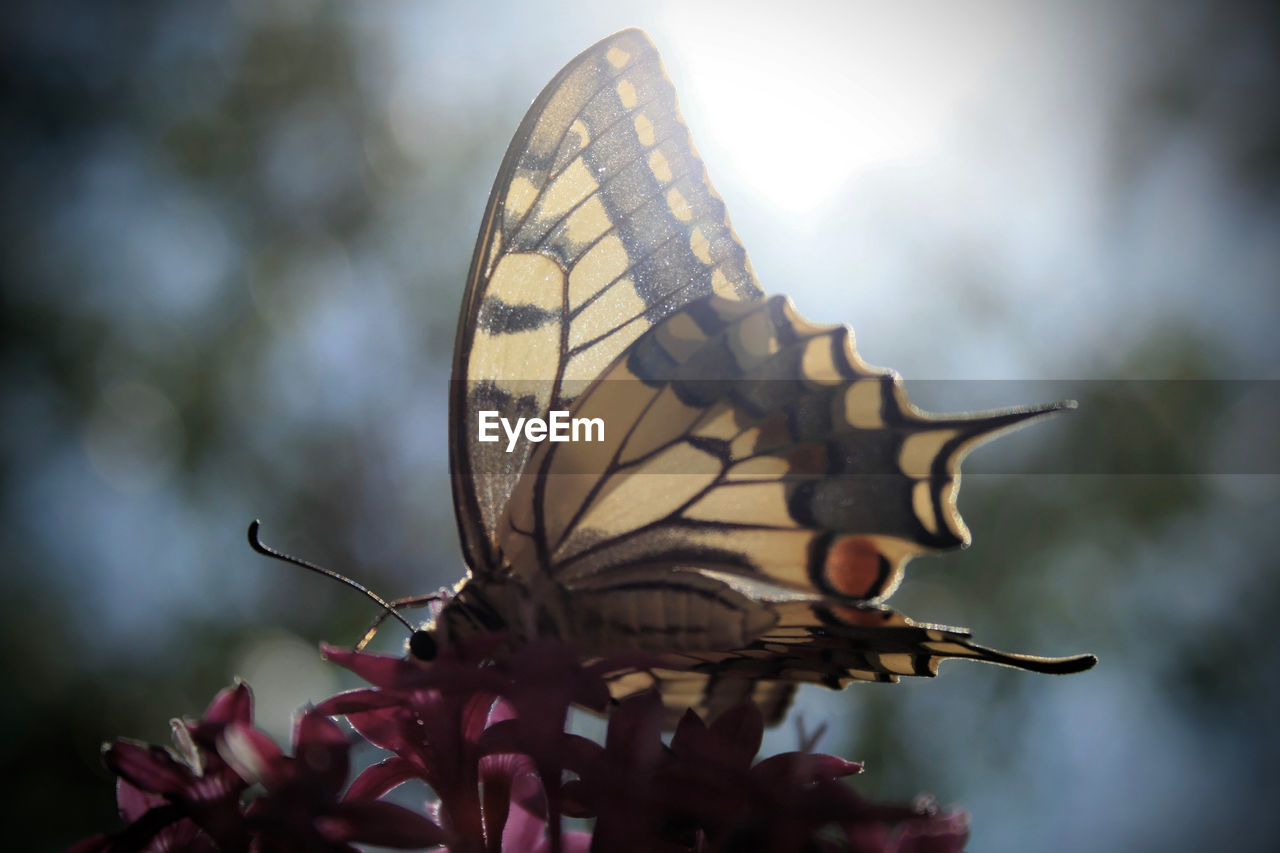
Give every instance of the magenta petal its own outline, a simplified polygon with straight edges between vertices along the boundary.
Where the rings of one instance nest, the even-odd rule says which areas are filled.
[[[398,805],[374,800],[346,801],[333,808],[330,813],[316,820],[316,827],[330,840],[342,842],[353,841],[400,849],[419,848],[443,844],[448,839],[445,831],[424,816]]]
[[[531,759],[526,755],[515,753],[502,753],[482,756],[479,761],[479,777],[482,793],[482,818],[485,836],[490,850],[497,850],[504,832],[511,804],[513,783],[516,779],[534,774],[535,768]]]
[[[590,739],[579,735],[565,734],[562,740],[562,753],[565,767],[581,775],[586,769],[596,767],[603,760],[606,750]],[[661,742],[656,733],[654,743],[656,749],[661,749]],[[638,748],[633,752],[628,751],[627,755],[643,754],[643,750]]]
[[[561,788],[561,811],[566,817],[577,818],[597,817],[596,811],[589,803],[599,803],[601,799],[598,792],[581,779],[571,779],[563,784]]]
[[[488,715],[487,724],[491,726],[499,722],[513,719],[516,715],[516,711],[509,701],[499,697],[492,705]]]
[[[511,852],[532,850],[537,843],[543,840],[545,822],[522,810],[517,809],[508,814],[502,835],[502,843],[501,850]]]
[[[428,734],[415,725],[418,715],[403,704],[392,707],[364,712],[348,712],[346,716],[348,723],[363,737],[371,743],[383,749],[403,755],[415,752]],[[438,715],[431,715],[433,719]]]
[[[117,779],[117,788],[116,799],[118,811],[126,823],[136,821],[153,808],[160,806],[168,802],[165,798],[157,794],[142,790],[132,784],[126,779],[122,777]]]
[[[468,697],[462,708],[460,723],[464,739],[472,743],[477,742],[490,719],[490,712],[494,705],[494,697],[486,693],[477,693]]]
[[[776,785],[806,783],[819,780],[831,780],[859,773],[863,770],[862,764],[834,756],[821,754],[790,752],[773,756],[758,763],[751,771],[752,776],[767,784]]]
[[[294,736],[295,757],[299,770],[307,774],[336,796],[346,779],[349,771],[349,748],[345,735],[339,727],[323,715],[312,710],[304,714],[297,724]]]
[[[482,756],[479,762],[479,778],[482,784],[486,786],[502,784],[509,787],[512,780],[536,772],[532,760],[526,755],[518,753],[502,753]]]
[[[462,663],[446,651],[433,663],[425,665],[406,659],[350,651],[326,645],[322,647],[325,657],[349,669],[370,683],[385,690],[412,690],[437,689],[445,692],[456,693],[487,691],[497,693],[501,688],[504,679],[489,668],[477,666],[473,663]]]
[[[219,849],[208,835],[202,833],[197,825],[190,820],[184,819],[167,825],[152,837],[146,848],[147,851],[181,851],[181,853],[218,853]]]
[[[103,834],[99,834],[76,843],[65,849],[62,853],[110,853],[116,845],[112,838]]]
[[[691,709],[681,718],[671,742],[671,748],[684,761],[697,763],[709,767],[746,771],[759,747],[763,732],[763,720],[758,708],[751,703],[743,703],[725,712],[709,728]]]
[[[502,841],[501,850],[513,853],[520,851],[531,851],[543,840],[546,827],[546,820],[532,811],[526,804],[536,797],[541,797],[542,791],[537,775],[525,774],[512,780],[511,789],[511,808],[501,835]]]
[[[382,688],[398,688],[415,685],[422,677],[425,672],[420,666],[403,658],[356,652],[325,644],[321,648],[324,657],[352,671],[368,682]]]
[[[404,782],[422,777],[421,770],[414,764],[398,756],[393,756],[367,768],[354,780],[344,796],[344,800],[377,799]]]
[[[538,640],[527,644],[518,650],[503,666],[512,681],[511,689],[505,693],[523,718],[533,714],[547,720],[558,719],[557,726],[562,728],[564,716],[568,706],[575,703],[597,710],[602,710],[608,704],[609,692],[602,678],[587,673],[581,665],[576,650],[563,642],[551,640]]]
[[[712,722],[709,729],[725,756],[726,760],[736,766],[748,767],[758,751],[762,741],[764,727],[762,714],[757,706],[750,702],[743,702],[723,713]]]
[[[522,753],[526,751],[523,747],[521,741],[521,730],[518,720],[512,719],[496,723],[485,730],[478,742],[478,750],[481,755],[490,755],[502,753]]]
[[[561,838],[561,853],[590,853],[593,838],[591,834],[583,832],[572,832],[564,834]],[[551,849],[550,839],[545,839],[533,848],[532,853],[548,853]]]
[[[687,755],[699,753],[706,741],[708,731],[706,725],[694,710],[690,707],[682,716],[678,723],[670,743],[671,749],[679,755]]]
[[[235,686],[221,690],[209,704],[200,722],[206,724],[252,723],[253,694],[247,684],[241,682]]]
[[[137,788],[152,793],[169,795],[178,794],[187,788],[193,778],[189,769],[175,761],[165,749],[157,746],[149,746],[127,741],[117,741],[104,753],[104,760],[110,770]]]
[[[660,739],[664,710],[660,694],[654,690],[627,699],[620,703],[610,716],[606,735],[605,748],[611,753],[628,754],[637,758],[641,753],[656,750],[661,743]]]
[[[341,749],[345,750],[347,746],[346,737],[339,727],[324,715],[316,712],[314,709],[302,715],[295,728],[294,737],[294,746],[296,750],[309,746]]]
[[[314,709],[318,713],[328,716],[344,715],[361,712],[378,710],[403,705],[407,700],[401,695],[368,688],[358,688],[338,694],[319,703]]]
[[[264,733],[250,726],[242,724],[233,724],[228,726],[219,738],[218,753],[236,772],[241,778],[250,783],[260,782],[270,788],[282,782],[287,774],[287,760],[278,746]]]

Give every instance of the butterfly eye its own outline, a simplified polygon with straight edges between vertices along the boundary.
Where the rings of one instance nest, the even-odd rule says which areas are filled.
[[[438,644],[430,632],[422,630],[418,630],[413,633],[410,639],[409,646],[410,654],[419,660],[428,661],[434,660],[438,652]]]

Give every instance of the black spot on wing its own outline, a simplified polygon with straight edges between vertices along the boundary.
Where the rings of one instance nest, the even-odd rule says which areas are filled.
[[[495,410],[510,418],[521,417],[537,417],[543,410],[534,394],[515,394],[489,381],[474,383],[467,397],[472,416],[479,410]]]
[[[490,334],[511,334],[538,329],[559,317],[558,312],[531,305],[509,305],[491,294],[486,300],[477,318],[478,325]]]
[[[728,464],[731,456],[731,446],[728,441],[704,436],[690,435],[685,438],[685,443],[717,459],[723,464]]]
[[[656,335],[646,334],[633,343],[627,355],[627,369],[642,382],[652,387],[657,387],[668,381],[678,367],[677,363],[661,344]]]
[[[912,482],[904,478],[872,473],[830,473],[824,477],[803,478],[795,481],[788,497],[788,511],[797,523],[807,527],[851,533],[882,534],[920,541],[933,546],[934,537],[925,532],[914,515],[902,512],[902,506],[910,506]]]

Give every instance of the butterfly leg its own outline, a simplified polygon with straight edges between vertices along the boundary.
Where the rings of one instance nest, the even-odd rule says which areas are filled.
[[[358,651],[362,651],[375,636],[385,621],[395,611],[406,608],[427,606],[434,603],[443,601],[445,597],[443,593],[437,592],[429,594],[405,597],[389,601],[386,608],[375,618],[354,648]]]

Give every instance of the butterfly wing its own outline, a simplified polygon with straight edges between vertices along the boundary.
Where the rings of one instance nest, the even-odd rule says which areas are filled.
[[[648,38],[632,29],[606,39],[573,60],[541,93],[515,135],[491,195],[469,277],[455,350],[450,443],[455,503],[469,567],[481,583],[509,573],[528,594],[530,625],[566,628],[590,655],[639,648],[655,656],[652,668],[616,674],[615,697],[657,685],[674,713],[690,705],[711,713],[752,697],[776,720],[798,682],[827,684],[933,674],[941,658],[963,657],[1042,671],[1065,672],[1089,667],[1092,657],[1054,659],[1005,654],[973,644],[964,630],[916,624],[879,605],[897,585],[911,556],[965,544],[969,535],[954,505],[961,457],[976,443],[1047,410],[1030,409],[975,416],[940,417],[923,414],[908,402],[897,378],[860,361],[847,328],[816,326],[799,318],[784,299],[765,300],[679,116],[674,94]],[[480,442],[479,413],[494,409],[507,418],[540,417],[559,409],[606,424],[602,442]],[[557,597],[555,619],[543,620],[535,598],[551,589]]]
[[[972,644],[964,630],[921,626],[877,605],[895,589],[910,557],[966,544],[970,536],[955,506],[961,458],[978,442],[1056,407],[962,416],[929,416],[910,404],[896,375],[869,367],[857,355],[847,327],[808,324],[780,297],[749,303],[710,296],[690,304],[643,335],[575,400],[573,416],[604,421],[604,441],[539,445],[512,497],[499,532],[499,546],[513,566],[549,573],[580,605],[576,632],[601,652],[631,648],[665,654],[671,668],[626,675],[614,685],[617,696],[659,683],[669,703],[686,702],[713,711],[749,696],[782,713],[790,694],[786,685],[806,680],[838,687],[853,680],[894,680],[899,675],[933,675],[942,657],[963,657],[1042,671],[1069,671],[1093,665],[1090,657],[1055,659],[1011,655]]]
[[[575,401],[573,416],[605,423],[604,441],[542,444],[509,505],[500,545],[512,564],[545,567],[562,586],[576,588],[630,566],[686,563],[799,593],[858,604],[893,592],[910,557],[967,544],[970,536],[955,506],[960,461],[971,448],[998,432],[1058,407],[947,417],[924,414],[909,403],[896,375],[869,367],[856,355],[848,327],[808,324],[782,296],[750,303],[708,297],[689,305],[644,335]]]
[[[671,654],[651,667],[619,673],[610,684],[611,694],[618,700],[656,687],[663,695],[668,725],[675,725],[685,708],[692,708],[708,720],[745,700],[755,702],[770,725],[781,720],[798,685],[809,683],[839,690],[856,681],[897,682],[901,676],[935,676],[943,659],[956,658],[984,661],[1043,673],[1068,674],[1088,669],[1097,662],[1091,654],[1060,659],[1007,653],[977,645],[965,629],[917,623],[885,607],[854,607],[793,601],[774,604],[776,625],[741,648],[716,653],[690,652]]]
[[[526,442],[507,453],[505,442],[478,442],[478,412],[493,409],[510,418],[543,416],[550,408],[562,408],[646,330],[691,301],[712,293],[735,299],[759,299],[760,291],[743,249],[729,226],[723,203],[708,181],[652,42],[639,30],[627,30],[599,42],[568,64],[538,96],[509,147],[490,198],[470,272],[457,334],[450,405],[452,478],[456,511],[469,567],[478,574],[499,571],[496,525],[531,454]]]

